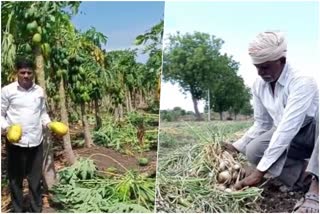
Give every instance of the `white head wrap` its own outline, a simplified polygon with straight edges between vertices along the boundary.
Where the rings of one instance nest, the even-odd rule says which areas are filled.
[[[278,59],[284,56],[286,56],[287,49],[287,45],[286,40],[284,36],[284,33],[278,31],[275,31],[271,32],[265,32],[258,34],[256,38],[249,45],[249,55],[251,56],[253,64],[260,64],[269,61],[273,61]]]

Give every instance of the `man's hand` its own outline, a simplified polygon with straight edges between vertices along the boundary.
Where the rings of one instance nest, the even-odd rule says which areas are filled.
[[[63,140],[63,136],[60,136],[52,132],[51,131],[51,136],[52,136],[54,140],[58,141],[62,141]]]
[[[240,152],[230,143],[223,142],[221,146],[222,146],[222,149],[232,154],[235,154]]]
[[[60,136],[51,131],[50,127],[50,123],[49,122],[46,126],[50,132],[51,135],[54,140],[58,141],[62,141],[63,140],[63,136]]]
[[[239,190],[245,187],[249,186],[249,187],[258,185],[262,180],[264,175],[266,174],[266,172],[262,172],[256,169],[247,177],[246,177],[234,185],[234,188],[237,190]]]

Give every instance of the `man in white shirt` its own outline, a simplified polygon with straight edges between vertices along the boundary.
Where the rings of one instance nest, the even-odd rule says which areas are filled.
[[[274,177],[278,177],[282,182],[288,186],[293,186],[298,180],[305,170],[304,164],[306,159],[310,158],[314,148],[316,136],[316,124],[319,101],[319,94],[317,85],[315,80],[296,71],[286,62],[287,45],[284,35],[280,32],[261,32],[249,46],[249,54],[260,76],[255,82],[252,89],[254,108],[254,125],[245,133],[243,137],[234,143],[227,146],[229,150],[235,150],[245,154],[250,163],[256,166],[256,169],[248,176],[235,185],[235,189],[240,189],[246,186],[254,186],[258,184],[262,181],[263,176],[267,173]]]
[[[18,143],[11,143],[7,142],[7,146],[8,176],[12,202],[13,212],[24,212],[23,207],[23,190],[22,188],[23,180],[26,176],[29,184],[30,198],[30,207],[28,212],[42,212],[41,180],[42,176],[43,152],[42,139],[43,141],[43,128],[47,128],[47,126],[51,121],[46,111],[44,92],[42,88],[33,82],[34,76],[34,66],[31,61],[20,58],[16,63],[17,81],[10,84],[2,88],[1,97],[1,127],[4,134],[12,124],[20,124],[22,128],[22,137]]]

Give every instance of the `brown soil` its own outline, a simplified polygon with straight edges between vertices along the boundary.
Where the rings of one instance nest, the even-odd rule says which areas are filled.
[[[301,191],[290,191],[283,188],[285,186],[280,186],[276,181],[272,181],[265,186],[262,194],[263,198],[258,204],[261,209],[261,212],[266,213],[290,213],[292,212],[295,205],[298,201],[303,196],[303,192]]]
[[[133,155],[135,156],[122,154],[114,150],[99,146],[94,146],[90,148],[81,148],[76,150],[76,153],[81,157],[90,157],[95,163],[99,171],[103,171],[110,167],[115,167],[120,173],[125,171],[121,165],[125,167],[126,169],[131,170],[137,170],[141,172],[156,173],[156,161],[157,155],[156,151],[151,151],[138,154]],[[144,157],[148,158],[150,162],[147,166],[139,166],[138,160],[140,157]]]

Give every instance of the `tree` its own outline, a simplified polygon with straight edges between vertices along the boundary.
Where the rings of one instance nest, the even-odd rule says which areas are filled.
[[[145,90],[143,92],[145,96],[141,95],[141,101],[143,97],[152,97],[156,99],[149,99],[150,105],[157,106],[152,110],[155,112],[159,112],[159,107],[161,87],[161,82],[162,60],[162,45],[164,26],[164,22],[162,19],[158,24],[154,25],[151,29],[144,34],[138,35],[135,41],[135,45],[145,45],[143,52],[144,54],[149,53],[149,58],[147,62],[145,67],[146,71],[143,79],[142,80],[142,84]],[[155,84],[157,87],[155,88]]]
[[[209,83],[213,84],[220,72],[221,63],[220,58],[220,54],[219,52],[224,41],[220,39],[205,33],[195,32],[196,33],[181,35],[179,32],[175,35],[169,35],[169,45],[165,49],[163,65],[164,66],[163,75],[165,81],[177,82],[184,91],[184,93],[190,92],[192,97],[195,113],[198,120],[202,119],[198,109],[198,100],[205,98]]]

